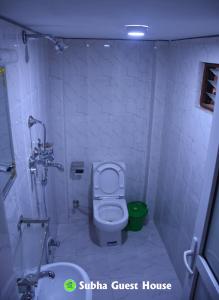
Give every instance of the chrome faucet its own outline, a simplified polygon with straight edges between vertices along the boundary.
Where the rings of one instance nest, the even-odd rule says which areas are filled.
[[[38,279],[45,278],[43,277],[48,277],[52,279],[56,278],[55,277],[55,273],[52,271],[41,271],[39,274]]]
[[[53,279],[55,278],[55,273],[52,271],[42,271],[38,273],[40,274],[28,274],[26,277],[17,279],[18,292],[21,294],[22,294],[21,300],[30,300],[34,299],[35,294],[34,287],[37,287],[38,281],[38,280],[43,278],[46,277]]]
[[[54,162],[54,152],[51,144],[46,143],[46,147],[44,148],[42,148],[42,144],[40,139],[38,139],[38,146],[34,148],[32,153],[29,159],[29,168],[32,174],[33,173],[36,171],[37,167],[37,165],[41,165],[45,167],[54,167],[60,170],[60,171],[64,171],[64,168],[62,164]]]
[[[48,167],[54,167],[61,171],[64,171],[64,168],[62,164],[50,161],[47,161],[46,164]]]
[[[42,185],[47,185],[48,169],[50,167],[54,167],[58,169],[60,171],[64,171],[64,168],[62,164],[55,162],[54,161],[54,157],[53,144],[46,141],[46,128],[45,124],[41,121],[36,119],[31,116],[29,116],[28,121],[28,127],[30,128],[36,124],[39,124],[43,126],[43,141],[42,143],[40,138],[38,141],[37,145],[33,150],[29,159],[29,168],[31,175],[36,174],[37,174],[37,165],[41,165],[43,166],[45,171],[43,179],[41,181]]]

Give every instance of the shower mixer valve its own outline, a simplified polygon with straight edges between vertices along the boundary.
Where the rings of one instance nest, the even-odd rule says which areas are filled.
[[[45,148],[41,146],[40,141],[38,144],[38,147],[35,147],[29,159],[29,168],[31,172],[32,173],[36,171],[37,167],[37,165],[41,165],[46,168],[50,167],[54,167],[62,171],[64,170],[64,166],[63,168],[62,164],[54,162],[54,152],[52,146]]]
[[[64,168],[62,164],[54,161],[54,157],[53,144],[46,141],[46,127],[44,123],[30,116],[28,120],[28,127],[31,128],[34,124],[39,124],[43,126],[43,131],[44,135],[43,138],[43,143],[39,137],[38,140],[37,146],[35,146],[33,150],[29,159],[29,169],[31,174],[37,174],[37,166],[40,165],[44,167],[44,176],[41,182],[44,185],[48,184],[47,183],[48,169],[50,167],[54,167],[61,171],[64,171]]]

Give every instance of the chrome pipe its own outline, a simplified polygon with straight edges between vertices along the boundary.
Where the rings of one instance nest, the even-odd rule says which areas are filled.
[[[39,264],[37,270],[36,276],[36,280],[37,284],[40,277],[40,273],[43,257],[43,256],[45,249],[48,235],[49,231],[49,226],[47,225],[46,227],[43,241],[41,254]]]
[[[26,224],[30,226],[32,224],[41,224],[43,227],[45,224],[49,224],[50,218],[42,219],[38,219],[24,218],[23,215],[21,215],[18,222],[17,227],[19,231],[21,230],[21,226],[22,224]]]
[[[28,119],[28,126],[30,129],[33,125],[38,124],[40,124],[43,128],[43,146],[44,150],[45,150],[47,142],[46,144],[46,137],[47,133],[46,132],[46,128],[45,124],[41,121],[37,119],[30,115]]]

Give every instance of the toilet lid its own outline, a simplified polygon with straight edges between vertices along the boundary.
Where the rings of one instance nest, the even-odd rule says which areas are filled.
[[[124,170],[122,166],[116,163],[102,163],[104,164],[99,164],[94,171],[94,197],[112,197],[124,196],[125,187]]]

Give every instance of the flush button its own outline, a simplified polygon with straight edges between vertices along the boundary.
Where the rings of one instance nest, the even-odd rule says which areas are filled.
[[[79,180],[81,179],[83,174],[84,174],[84,162],[82,161],[74,161],[71,163],[70,170],[70,176],[72,180]]]

